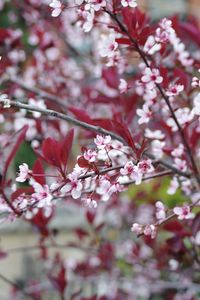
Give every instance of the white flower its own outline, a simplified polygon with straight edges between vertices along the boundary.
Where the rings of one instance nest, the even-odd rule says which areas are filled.
[[[159,84],[162,83],[163,79],[163,78],[160,74],[159,70],[154,68],[152,69],[151,69],[148,67],[147,66],[144,70],[143,77],[142,75],[141,81],[146,84],[147,84],[148,88],[150,89],[154,88],[155,84]]]
[[[48,185],[42,185],[32,179],[31,181],[30,179],[30,183],[33,187],[35,191],[35,192],[32,196],[32,198],[38,201],[37,207],[41,208],[44,207],[48,206],[52,206],[52,200],[53,196],[51,195],[50,190]]]
[[[177,157],[174,159],[174,166],[181,171],[184,172],[187,170],[187,162],[186,161],[181,159]]]
[[[83,155],[86,160],[90,162],[95,162],[97,156],[97,152],[95,150],[89,149],[86,151],[85,151]]]
[[[134,223],[131,228],[131,231],[137,234],[138,235],[139,235],[144,231],[142,229],[142,225],[138,224],[139,223]]]
[[[16,179],[17,182],[25,182],[29,177],[30,179],[30,174],[32,173],[31,169],[30,171],[28,165],[25,163],[23,163],[23,164],[19,166],[19,170],[18,177]]]
[[[142,108],[143,109],[137,109],[136,112],[139,117],[140,117],[138,121],[139,126],[140,125],[144,123],[148,123],[152,114],[152,113],[149,108],[148,105],[144,104]]]
[[[146,225],[144,229],[144,235],[149,236],[151,236],[152,239],[156,237],[156,229],[155,225],[151,224],[150,225]]]
[[[173,85],[169,86],[169,87],[166,92],[166,95],[170,97],[176,96],[180,94],[184,89],[184,86],[179,84],[177,84]]]
[[[82,189],[83,188],[82,183],[78,180],[74,180],[68,183],[63,187],[61,189],[61,193],[66,193],[71,192],[71,195],[73,199],[77,199],[80,198]]]
[[[137,3],[136,0],[121,0],[121,5],[124,7],[128,7],[128,6],[133,8],[136,7],[137,7]]]
[[[165,207],[161,201],[157,201],[155,205],[156,207],[156,218],[160,221],[164,220],[166,217]]]
[[[153,54],[161,49],[161,44],[157,43],[154,37],[155,36],[150,35],[150,37],[149,35],[144,46],[143,51],[149,54],[149,55],[153,55]]]
[[[120,93],[124,93],[127,92],[128,88],[128,86],[127,82],[123,79],[121,77],[119,87]]]
[[[37,107],[39,108],[46,109],[46,106],[43,100],[36,100],[32,98],[30,98],[28,102],[30,106],[31,105],[32,107],[32,105]],[[39,118],[41,115],[41,113],[39,112],[32,112],[32,113],[35,118]]]
[[[190,207],[188,206],[184,206],[182,207],[175,207],[173,210],[174,214],[175,214],[179,217],[177,218],[181,220],[186,219],[190,219],[194,218],[194,214],[190,212]]]
[[[54,18],[55,17],[59,16],[62,10],[62,6],[60,1],[58,0],[52,0],[50,4],[49,5],[52,9],[53,7],[53,10],[51,14]]]
[[[165,146],[165,142],[163,141],[157,140],[153,140],[151,143],[151,147],[152,153],[155,157],[157,159],[161,159],[163,155],[164,154],[163,149]]]
[[[153,131],[148,128],[146,128],[145,131],[145,137],[151,139],[155,139],[159,140],[164,139],[165,135],[163,134],[161,130],[157,130]]]
[[[179,183],[177,177],[174,176],[170,183],[170,185],[167,191],[167,194],[171,195],[175,194],[177,189],[178,189],[179,185]]]
[[[193,106],[194,104],[193,110],[192,110],[195,115],[199,115],[200,117],[200,93],[198,93],[195,97],[193,101]]]
[[[94,142],[98,148],[99,149],[103,149],[109,146],[110,146],[111,140],[111,136],[109,135],[105,136],[99,135],[98,134],[94,140]]]
[[[172,156],[177,157],[183,156],[182,155],[184,152],[184,148],[183,144],[179,144],[179,146],[177,147],[171,152]]]
[[[115,39],[116,39],[116,36],[114,32],[112,32],[108,35],[102,35],[98,46],[100,56],[104,57],[108,57],[109,58],[114,56],[118,47],[118,44]]]

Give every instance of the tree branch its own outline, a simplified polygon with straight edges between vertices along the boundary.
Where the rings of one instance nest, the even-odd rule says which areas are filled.
[[[32,111],[39,112],[44,115],[62,120],[64,120],[73,125],[78,126],[87,130],[91,131],[105,135],[109,135],[114,139],[118,140],[127,146],[127,142],[121,137],[115,133],[105,129],[101,127],[86,123],[87,122],[80,121],[72,117],[54,110],[40,108],[35,106],[26,104],[21,102],[10,100],[9,101],[8,105],[21,109],[24,109],[28,111]],[[171,170],[175,173],[179,175],[187,178],[190,177],[190,174],[183,172],[172,166],[172,164],[161,160],[160,159],[159,163],[164,166]],[[146,156],[150,157],[151,159],[155,159],[152,154],[146,153]],[[0,100],[0,102],[4,108],[5,104],[7,105],[4,100]]]

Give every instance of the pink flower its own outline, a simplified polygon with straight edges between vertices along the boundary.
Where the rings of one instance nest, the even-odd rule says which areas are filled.
[[[16,179],[17,182],[24,182],[28,179],[29,179],[32,172],[33,171],[29,170],[29,168],[27,164],[25,163],[23,163],[23,164],[19,166],[19,170],[18,177]]]
[[[95,162],[97,156],[97,152],[95,150],[89,149],[83,154],[83,155],[86,160],[90,162]]]
[[[119,183],[110,184],[112,183],[107,179],[104,177],[102,177],[100,181],[100,183],[96,190],[97,193],[102,196],[102,201],[108,201],[112,194],[118,192],[120,192],[122,189]]]
[[[128,161],[123,168],[120,169],[120,173],[124,176],[129,175],[133,172],[134,168],[134,165],[132,161]]]
[[[98,148],[99,149],[103,149],[107,147],[108,146],[110,146],[111,140],[111,136],[107,135],[108,136],[97,135],[95,139],[94,138],[94,142]]]
[[[150,225],[146,225],[144,229],[144,235],[149,236],[151,236],[152,239],[156,237],[157,229],[156,231],[156,226],[152,224]]]
[[[176,157],[174,160],[175,163],[174,164],[175,167],[181,171],[184,172],[187,170],[187,162],[186,161]]]
[[[161,221],[166,218],[166,215],[165,208],[162,202],[161,201],[157,201],[155,205],[156,207],[156,218],[160,221]]]
[[[112,34],[112,32],[108,35],[102,35],[99,44],[99,52],[100,56],[105,57],[111,58],[111,57],[115,56],[116,51],[118,47],[118,44],[115,39],[116,39],[116,36],[114,32]]]
[[[175,194],[177,189],[178,189],[179,185],[179,183],[177,177],[174,176],[170,183],[170,185],[167,191],[168,194],[171,195]]]
[[[61,189],[61,193],[66,193],[71,192],[71,195],[73,199],[77,199],[80,198],[82,189],[83,187],[82,182],[81,184],[80,180],[74,178],[75,179],[71,180],[72,181],[68,183],[63,187]]]
[[[147,39],[147,40],[144,46],[143,51],[149,54],[149,55],[153,55],[153,54],[161,49],[161,44],[157,43],[154,37],[155,36],[150,35]]]
[[[137,234],[135,235],[139,235],[143,232],[142,225],[141,225],[137,223],[133,223],[132,228],[131,226],[131,231],[135,233]]]
[[[190,212],[190,207],[188,206],[184,206],[182,207],[175,207],[173,210],[174,214],[175,214],[179,217],[177,218],[181,220],[185,219],[189,219],[194,218],[194,214]]]
[[[136,0],[121,0],[121,5],[124,7],[128,7],[128,6],[133,8],[136,7],[137,7],[137,3]]]
[[[193,77],[192,80],[191,86],[194,87],[200,87],[200,82],[199,78],[195,77]]]
[[[127,92],[128,88],[128,86],[127,82],[123,79],[121,77],[119,87],[120,93],[124,93]]]
[[[149,159],[145,159],[147,160],[140,161],[137,166],[138,166],[139,170],[143,173],[142,174],[150,173],[154,171],[154,166],[153,168],[152,161]]]
[[[179,95],[181,91],[182,92],[184,90],[184,86],[179,84],[174,84],[176,85],[172,85],[167,89],[166,94],[167,96],[171,97]]]
[[[149,109],[149,108],[145,103],[142,108],[143,109],[137,109],[136,111],[137,115],[141,118],[139,118],[138,123],[139,125],[144,123],[148,123],[152,115],[152,113]]]
[[[30,183],[33,187],[35,191],[35,192],[32,196],[33,199],[37,201],[38,201],[37,207],[42,208],[40,207],[52,206],[52,200],[53,196],[51,195],[50,190],[48,185],[42,185],[37,182],[33,180],[31,180]]]
[[[50,4],[49,5],[52,9],[53,7],[53,10],[51,14],[54,18],[55,17],[59,16],[62,10],[62,6],[60,1],[58,0],[52,0]]]
[[[148,88],[150,89],[154,88],[155,84],[159,84],[163,81],[163,77],[159,75],[161,74],[160,73],[159,70],[154,68],[155,69],[151,69],[147,67],[148,68],[145,68],[143,75],[141,79],[142,82],[146,84],[147,84]]]

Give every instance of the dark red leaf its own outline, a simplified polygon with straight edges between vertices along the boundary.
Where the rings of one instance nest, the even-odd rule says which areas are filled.
[[[1,151],[0,156],[1,161],[0,168],[0,174],[5,178],[8,168],[14,157],[18,149],[24,140],[25,138],[26,133],[28,129],[28,127],[26,124],[24,127],[15,133],[11,136],[9,141],[6,145]]]
[[[74,135],[74,129],[71,129],[66,136],[61,144],[61,154],[60,152],[61,160],[62,164],[66,167],[67,163],[70,153],[72,146]]]
[[[42,164],[40,160],[41,159],[37,159],[32,169],[33,174],[32,176],[36,181],[42,185],[44,185],[46,183],[43,165]]]

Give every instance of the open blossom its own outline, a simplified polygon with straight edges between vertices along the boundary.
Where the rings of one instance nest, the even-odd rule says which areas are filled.
[[[149,36],[148,36],[147,40],[144,46],[143,51],[149,54],[150,55],[152,55],[161,49],[161,44],[156,42],[155,38],[153,38],[155,37],[151,35]]]
[[[102,196],[102,198],[101,196],[102,201],[108,201],[112,194],[118,192],[120,192],[122,189],[119,183],[116,183],[112,184],[109,180],[104,177],[102,177],[100,181],[100,183],[96,190],[97,193]]]
[[[111,142],[111,137],[110,135],[104,136],[100,135],[97,135],[95,139],[94,138],[94,142],[98,148],[99,149],[103,149],[109,146],[110,146]]]
[[[174,84],[176,85],[172,85],[167,89],[166,94],[167,96],[171,97],[179,95],[184,89],[184,86],[179,84]]]
[[[133,8],[136,7],[137,7],[137,3],[136,0],[121,0],[121,3],[123,7],[128,7],[128,6]]]
[[[60,1],[58,0],[52,0],[50,4],[48,5],[52,8],[53,8],[52,14],[50,14],[54,17],[55,17],[59,16],[62,10],[62,5]]]
[[[137,166],[138,166],[139,170],[143,173],[142,174],[150,173],[154,171],[154,166],[153,168],[152,161],[150,159],[146,159],[144,160],[139,162]]]
[[[119,87],[120,93],[124,93],[127,92],[128,88],[128,86],[127,82],[123,79],[121,77]]]
[[[145,131],[145,137],[151,139],[155,139],[160,140],[165,138],[165,136],[162,132],[161,130],[157,130],[153,131],[148,128],[146,128]]]
[[[177,157],[178,157],[182,156],[184,152],[184,148],[183,144],[179,144],[179,146],[177,147],[171,152],[172,156]]]
[[[143,232],[144,232],[144,235],[149,236],[151,236],[152,239],[156,237],[157,229],[156,231],[156,226],[152,224],[148,225],[146,225]]]
[[[174,176],[170,183],[170,185],[167,191],[168,194],[171,195],[175,194],[179,186],[179,183],[177,177]]]
[[[197,88],[195,87],[200,87],[200,79],[196,77],[193,77],[192,80],[191,86]]]
[[[100,56],[104,57],[108,57],[109,58],[114,56],[118,47],[118,44],[115,39],[116,39],[116,36],[114,32],[112,32],[108,35],[102,35],[98,47]]]
[[[174,214],[175,214],[179,217],[177,218],[181,220],[185,219],[189,219],[194,218],[194,214],[192,212],[191,214],[190,207],[188,206],[185,206],[181,207],[175,207],[173,210]]]
[[[176,118],[178,119],[180,125],[184,125],[188,123],[193,119],[194,115],[194,110],[191,111],[190,108],[186,107],[182,107],[184,108],[180,108],[175,111]],[[167,121],[167,125],[171,127],[172,129],[172,131],[177,131],[178,129],[176,124],[173,118],[168,118]]]
[[[19,166],[19,170],[18,177],[16,179],[17,182],[24,182],[28,179],[29,179],[32,172],[29,168],[27,164],[25,163],[23,163],[23,164]]]
[[[85,9],[87,10],[94,9],[95,11],[99,11],[101,8],[106,6],[106,0],[91,0],[85,5]]]
[[[181,171],[184,172],[187,170],[187,162],[186,161],[176,157],[174,160],[174,166]]]
[[[193,101],[193,106],[194,104],[193,110],[192,110],[195,115],[199,115],[200,117],[200,93],[198,93],[195,97]]]
[[[136,112],[139,117],[140,117],[138,121],[139,126],[140,125],[144,123],[148,123],[152,115],[152,113],[149,108],[148,105],[144,104],[142,108],[143,109],[137,109]]]
[[[138,224],[139,223],[134,223],[131,228],[131,231],[135,233],[137,234],[135,235],[139,235],[142,234],[143,230],[142,225]]]
[[[157,201],[155,205],[156,207],[156,218],[160,221],[164,220],[166,216],[165,208],[164,204],[160,201]]]
[[[163,79],[163,78],[160,74],[159,70],[154,68],[152,69],[151,69],[147,67],[147,68],[144,69],[143,75],[141,79],[142,82],[146,84],[147,84],[148,88],[150,89],[154,88],[155,84],[159,84],[162,83]]]
[[[81,184],[80,180],[74,178],[74,179],[69,182],[61,188],[61,193],[65,193],[63,194],[70,192],[73,199],[77,199],[80,198],[82,189],[83,187],[82,182]]]
[[[163,158],[162,157],[164,153],[163,148],[164,148],[166,143],[164,142],[166,141],[154,140],[151,143],[151,147],[152,153],[156,158],[157,159]]]
[[[32,194],[32,198],[37,201],[38,201],[37,207],[42,208],[40,207],[52,206],[52,201],[53,197],[51,193],[50,194],[50,189],[48,185],[42,185],[37,182],[33,180],[30,180],[30,183],[33,187],[35,191],[36,192]]]
[[[142,169],[135,165],[134,165],[132,161],[128,161],[125,165],[123,169],[122,167],[120,170],[120,173],[124,176],[130,176],[131,179],[134,180],[136,185],[137,185],[141,184],[143,173],[142,174]]]
[[[85,151],[83,155],[86,160],[90,162],[95,162],[97,156],[97,152],[95,150],[89,149],[86,151]]]

